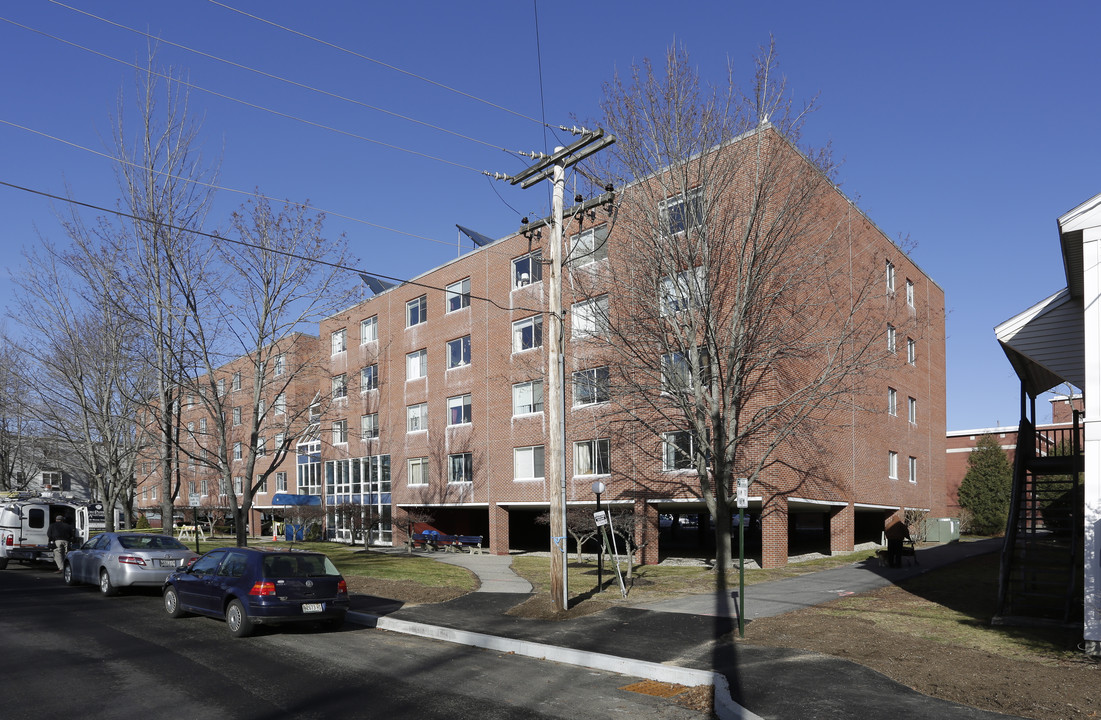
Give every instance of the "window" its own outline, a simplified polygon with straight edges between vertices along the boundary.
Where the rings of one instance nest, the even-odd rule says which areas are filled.
[[[888,323],[887,328],[887,350],[892,353],[896,352],[896,330],[894,326]]]
[[[257,481],[258,493],[267,494],[269,491],[269,483],[268,479],[258,475],[256,479]]]
[[[669,236],[683,232],[688,229],[699,227],[702,223],[703,210],[702,197],[702,189],[698,187],[662,201],[659,206],[660,219],[661,225]]]
[[[275,415],[281,415],[286,413],[286,401],[284,393],[280,393],[274,398],[273,408]]]
[[[346,374],[341,374],[332,377],[331,382],[332,392],[332,396],[334,399],[345,398],[347,394],[346,381]]]
[[[225,379],[219,379],[216,384],[217,390],[217,396],[222,398],[225,394]]]
[[[377,316],[372,316],[361,321],[360,327],[361,335],[361,344],[365,344],[369,342],[376,341],[378,337]]]
[[[912,338],[907,338],[907,362],[911,365],[916,365],[916,341]]]
[[[911,396],[908,400],[908,419],[910,424],[916,424],[917,418],[917,400]]]
[[[243,478],[239,476],[234,476],[233,481],[234,493],[238,495],[242,494],[243,490]]]
[[[237,391],[241,390],[242,383],[241,380],[241,372],[235,372],[232,376],[231,387],[232,391]]]
[[[428,474],[428,457],[421,457],[419,458],[410,458],[408,461],[408,485],[427,485],[429,477]]]
[[[447,368],[449,369],[469,365],[470,361],[470,335],[447,342]]]
[[[908,461],[909,483],[916,483],[917,479],[917,459],[914,457],[909,457]]]
[[[157,486],[153,486],[152,488],[151,486],[151,498],[152,502],[157,500],[158,492],[158,488]]]
[[[606,295],[591,300],[575,303],[571,308],[572,320],[571,326],[573,338],[578,339],[603,333],[607,326],[608,302]]]
[[[265,402],[262,397],[258,402],[257,413],[258,417],[263,417],[265,412]]]
[[[408,302],[406,306],[407,322],[407,327],[411,327],[426,322],[426,296],[423,295]]]
[[[706,295],[706,279],[705,270],[701,265],[692,269],[662,278],[660,291],[661,315],[671,315],[695,307],[701,306]]]
[[[427,430],[427,403],[421,403],[419,404],[411,405],[407,407],[407,432],[414,432]]]
[[[334,331],[331,335],[331,350],[333,355],[346,351],[346,329],[341,328],[341,329]]]
[[[537,315],[513,323],[513,353],[542,346],[542,327],[543,323],[541,315]]]
[[[276,492],[287,492],[287,474],[284,470],[276,473]]]
[[[664,392],[672,393],[689,391],[693,387],[691,367],[688,359],[683,353],[674,352],[663,355],[661,360],[662,368],[662,387]]]
[[[232,453],[233,460],[242,460],[242,442],[235,442],[233,446]]]
[[[692,434],[686,431],[676,431],[663,434],[663,470],[668,471],[694,469],[695,444]]]
[[[262,437],[258,437],[257,442],[256,449],[256,453],[258,457],[262,457],[266,455],[266,438]]]
[[[470,302],[470,279],[466,278],[445,287],[445,294],[446,312],[450,313],[469,306]]]
[[[584,405],[605,402],[609,401],[609,367],[600,367],[573,372],[573,405]]]
[[[361,375],[360,387],[362,392],[377,389],[378,385],[378,364],[362,368],[360,375]]]
[[[274,375],[278,377],[284,374],[286,370],[286,355],[281,353],[275,356],[274,361]]]
[[[890,260],[886,260],[885,270],[886,280],[886,289],[888,293],[893,293],[895,290],[895,267]]]
[[[607,438],[574,443],[574,475],[584,475],[609,474],[610,442]]]
[[[888,477],[891,479],[898,479],[898,453],[894,451],[889,451],[888,464]]]
[[[520,415],[543,412],[543,380],[535,380],[513,385],[513,415]]]
[[[200,481],[201,491],[202,496],[208,496],[208,481],[204,479]]]
[[[893,416],[897,415],[897,391],[893,388],[888,388],[888,413]]]
[[[332,422],[332,441],[333,445],[346,444],[348,440],[347,433],[347,420],[337,420]]]
[[[607,225],[600,226],[588,229],[571,237],[570,242],[570,263],[575,266],[582,266],[594,262],[606,259],[607,255],[607,242],[608,230]]]
[[[512,261],[513,269],[513,289],[523,287],[533,283],[540,282],[542,278],[542,269],[541,250],[537,250],[515,259]]]
[[[205,434],[207,430],[207,418],[200,418],[199,423],[199,431],[201,434]]]
[[[448,425],[455,425],[471,423],[471,394],[466,395],[449,398],[447,402],[448,414]]]
[[[367,440],[373,439],[379,437],[378,413],[363,415],[361,418],[361,440]]]
[[[192,394],[188,394],[187,399],[187,407],[190,408],[195,405],[195,396]]]
[[[911,280],[907,279],[906,284],[906,300],[907,304],[910,308],[914,308],[914,284]]]
[[[194,433],[194,423],[192,422],[188,422],[187,424],[187,428],[189,435]]]
[[[449,454],[448,483],[468,483],[472,482],[472,453]]]
[[[542,479],[545,473],[544,468],[544,446],[533,446],[514,449],[514,479],[521,480]]]
[[[235,426],[241,425],[241,407],[233,407],[232,410],[232,424]]]
[[[189,494],[195,494],[196,492],[196,486],[194,481],[189,481],[188,484],[188,488]]]
[[[278,453],[283,447],[285,442],[285,437],[284,433],[275,433],[274,440],[274,451]]]
[[[427,354],[425,349],[421,349],[406,355],[407,363],[407,380],[411,380],[426,377],[427,373]]]

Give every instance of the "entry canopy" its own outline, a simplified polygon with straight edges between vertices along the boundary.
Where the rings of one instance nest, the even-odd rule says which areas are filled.
[[[1033,397],[1064,383],[1069,383],[1078,388],[1085,387],[1084,326],[1082,302],[1072,296],[1068,289],[1064,289],[996,327],[994,333],[1027,392]]]
[[[272,499],[272,505],[295,506],[317,506],[321,505],[321,497],[316,495],[292,494],[275,494]]]

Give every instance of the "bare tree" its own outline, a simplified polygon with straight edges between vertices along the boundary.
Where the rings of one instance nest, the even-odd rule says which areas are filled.
[[[574,506],[568,506],[566,512],[566,531],[575,541],[577,561],[581,563],[583,544],[596,537],[598,533],[598,528],[591,508]],[[551,521],[550,512],[546,511],[536,516],[535,522],[540,525],[550,525]]]
[[[670,50],[662,69],[646,63],[605,85],[605,127],[618,137],[602,173],[623,187],[613,231],[620,237],[605,276],[573,272],[574,295],[592,301],[601,329],[590,341],[609,362],[611,395],[626,438],[669,469],[683,471],[669,480],[696,486],[714,520],[720,584],[731,561],[732,485],[736,477],[749,477],[769,498],[774,478],[766,471],[783,465],[803,482],[829,482],[829,469],[815,466],[822,456],[813,446],[824,431],[820,422],[843,405],[852,411],[867,375],[885,361],[881,316],[872,312],[871,289],[883,272],[845,236],[847,202],[837,202],[830,151],[801,148],[801,129],[810,107],[794,108],[777,73],[772,46],[758,57],[753,90],[743,95],[732,81],[718,89],[703,88],[684,51]],[[614,277],[615,293],[608,293],[607,277]]]
[[[29,372],[24,355],[18,349],[14,341],[5,335],[0,336],[0,491],[16,491],[26,489],[39,469],[38,455],[35,451],[35,440],[41,433],[41,429],[34,420]]]
[[[345,238],[325,238],[322,233],[323,216],[310,214],[305,205],[287,204],[275,212],[267,200],[257,197],[232,216],[234,243],[224,239],[216,244],[224,277],[222,282],[203,285],[196,278],[187,304],[198,309],[187,328],[188,344],[199,372],[196,393],[207,408],[213,435],[205,439],[211,453],[205,457],[229,489],[230,504],[235,510],[237,545],[247,545],[247,524],[254,496],[293,448],[297,437],[320,431],[316,423],[333,397],[325,394],[302,402],[288,402],[287,392],[313,378],[315,387],[323,368],[320,357],[329,358],[317,345],[317,338],[299,333],[298,328],[314,326],[326,317],[352,303],[356,291],[343,268],[348,262]],[[229,357],[246,394],[246,405],[231,405],[225,391],[226,374],[221,365]],[[333,396],[343,397],[348,389],[334,386]],[[239,496],[233,480],[236,476],[244,479]]]

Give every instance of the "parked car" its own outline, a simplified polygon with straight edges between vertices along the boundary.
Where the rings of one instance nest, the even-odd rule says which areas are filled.
[[[171,536],[151,533],[117,532],[105,532],[91,538],[77,549],[70,551],[66,556],[63,570],[65,582],[70,585],[84,583],[97,584],[104,595],[115,595],[121,587],[141,586],[158,587],[182,563],[197,557],[196,553]]]
[[[330,559],[324,553],[286,549],[267,549],[227,547],[210,551],[186,568],[181,568],[167,577],[163,589],[164,609],[170,617],[177,618],[190,613],[225,619],[229,632],[235,637],[244,637],[252,633],[257,625],[318,621],[324,629],[335,630],[342,625],[349,606],[347,584]]]

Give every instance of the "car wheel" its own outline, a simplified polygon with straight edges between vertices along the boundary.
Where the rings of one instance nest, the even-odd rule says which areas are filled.
[[[66,562],[63,569],[63,579],[66,585],[72,586],[77,584],[71,564]]]
[[[163,598],[164,608],[167,614],[173,618],[179,618],[187,615],[181,608],[179,602],[178,594],[176,590],[173,586],[169,585],[164,589]]]
[[[227,607],[225,615],[227,626],[232,636],[238,638],[250,636],[254,629],[254,624],[249,618],[243,604],[240,600],[233,600]]]
[[[107,570],[101,568],[99,585],[101,593],[105,596],[112,596],[118,594],[118,590],[111,581]]]

